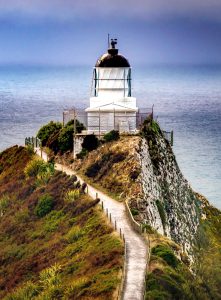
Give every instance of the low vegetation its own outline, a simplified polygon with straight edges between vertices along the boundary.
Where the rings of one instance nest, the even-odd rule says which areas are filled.
[[[1,153],[0,158],[1,171],[0,178],[0,298],[5,300],[46,299],[112,299],[119,285],[122,265],[123,247],[121,240],[116,237],[112,229],[106,222],[101,211],[97,206],[98,200],[92,200],[84,192],[84,187],[80,185],[75,176],[69,176],[59,171],[51,171],[47,181],[39,181],[39,175],[42,171],[42,167],[31,152],[22,147],[15,146]],[[46,165],[49,171],[50,165]]]
[[[150,234],[151,246],[151,254],[149,268],[146,278],[146,290],[145,299],[150,300],[159,300],[157,299],[166,300],[197,300],[210,299],[207,294],[206,290],[203,285],[193,273],[189,270],[189,261],[178,245],[166,238],[155,233]]]
[[[64,153],[68,151],[72,151],[73,149],[73,138],[74,132],[79,133],[83,130],[85,129],[84,125],[77,120],[72,120],[70,121],[63,127],[61,123],[52,121],[45,125],[41,127],[37,134],[37,137],[41,140],[42,146],[45,146],[52,150],[54,154],[60,153]]]
[[[89,152],[87,156],[76,165],[77,170],[81,175],[86,177],[91,183],[102,189],[112,196],[117,199],[123,200],[132,194],[136,194],[138,192],[138,188],[137,179],[141,171],[134,167],[138,164],[136,162],[136,158],[134,155],[134,150],[135,146],[140,138],[136,136],[129,138],[125,136],[117,140],[111,141],[104,143],[97,149],[95,151]]]
[[[120,137],[119,132],[120,131],[112,130],[111,131],[105,134],[103,138],[105,142],[108,142],[115,141],[119,140]]]
[[[62,126],[62,124],[58,122],[54,122],[52,121],[47,124],[41,127],[39,131],[38,132],[37,137],[41,140],[42,146],[46,146],[46,144],[50,137],[55,135],[61,130]]]
[[[155,174],[157,175],[158,173],[159,164],[162,160],[160,153],[160,150],[158,146],[157,141],[159,135],[163,136],[162,132],[158,123],[150,117],[149,117],[143,122],[142,127],[140,133],[142,137],[143,137],[147,140],[149,148],[149,152],[150,156],[154,169]]]
[[[99,140],[98,139],[94,134],[89,134],[91,135],[86,135],[84,138],[82,145],[82,149],[84,149],[89,152],[94,150],[98,148],[99,144]]]
[[[36,206],[34,211],[37,216],[41,218],[48,214],[53,208],[53,198],[48,194],[44,194],[39,198]]]

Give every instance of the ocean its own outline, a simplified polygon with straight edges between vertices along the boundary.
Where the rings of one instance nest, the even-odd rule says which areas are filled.
[[[206,196],[214,206],[221,208],[221,67],[217,66],[147,66],[145,67],[133,67],[132,76],[133,96],[137,97],[139,107],[150,107],[154,104],[154,114],[164,130],[174,130],[174,151],[181,170],[194,189]],[[92,72],[92,66],[77,67],[45,67],[1,66],[0,71],[0,151],[15,144],[23,145],[25,136],[35,136],[39,127],[51,120],[62,121],[62,113],[64,109],[76,107],[85,108],[89,102]]]

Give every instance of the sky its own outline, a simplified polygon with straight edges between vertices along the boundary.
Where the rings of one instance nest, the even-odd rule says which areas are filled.
[[[128,57],[132,65],[149,64],[221,64],[221,0],[113,0],[7,0],[0,0],[0,64],[55,65],[90,65],[95,63],[97,58],[107,50],[107,33],[113,38],[118,38],[118,46],[121,53]]]

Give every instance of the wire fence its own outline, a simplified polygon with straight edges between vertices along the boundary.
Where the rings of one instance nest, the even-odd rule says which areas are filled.
[[[84,124],[85,128],[89,129],[92,131],[103,133],[108,131],[107,130],[129,131],[132,129],[136,130],[141,128],[140,127],[143,123],[145,119],[149,116],[153,117],[153,107],[151,108],[142,108],[137,112],[125,110],[117,111],[118,110],[108,111],[103,111],[99,110],[96,112],[90,113],[83,110],[75,109],[68,109],[63,112],[63,126],[67,124],[70,121],[76,119],[80,122]]]
[[[124,258],[122,272],[120,286],[119,284],[117,295],[117,300],[122,300],[123,298],[123,294],[126,276],[127,257],[127,247],[124,234],[121,228],[117,226],[117,221],[113,219],[111,214],[108,209],[109,208],[105,208],[104,205],[103,201],[102,200],[100,204],[100,201],[99,204],[103,212],[105,213],[107,221],[108,221],[111,226],[119,235],[119,236],[123,243],[124,247]],[[96,199],[98,199],[98,195],[96,192]],[[86,191],[88,194],[88,188],[87,186]]]
[[[37,148],[41,147],[41,140],[39,138],[35,137],[26,137],[25,140],[25,146],[29,146],[33,148]]]
[[[99,135],[104,135],[107,131],[116,130],[122,133],[125,132],[136,132],[140,130],[141,126],[146,118],[150,117],[154,120],[154,109],[153,111],[154,105],[150,108],[140,108],[138,112],[132,113],[124,111],[119,112],[115,111],[109,112],[98,112],[92,115],[86,112],[82,109],[68,109],[63,112],[63,126],[67,124],[70,121],[76,119],[84,125],[86,129],[89,129],[90,133],[95,133]],[[174,134],[173,130],[171,131],[167,131],[163,130],[162,132],[165,138],[170,144],[172,147],[174,144]]]
[[[125,201],[126,212],[129,220],[131,224],[131,225],[136,232],[143,236],[145,242],[147,246],[147,255],[146,266],[145,270],[147,271],[148,265],[149,265],[150,255],[150,241],[149,236],[146,231],[146,229],[142,227],[142,225],[135,220],[132,214],[128,204],[128,201]],[[147,274],[145,272],[145,275],[143,283],[143,299],[145,299],[146,293],[146,279]]]
[[[163,134],[165,139],[169,142],[172,147],[174,144],[174,134],[173,130],[171,131],[162,131]]]

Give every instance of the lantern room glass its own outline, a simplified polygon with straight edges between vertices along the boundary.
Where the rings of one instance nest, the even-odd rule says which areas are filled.
[[[93,75],[93,77],[92,96],[96,97],[101,96],[107,96],[111,94],[113,94],[117,95],[121,97],[131,97],[131,69],[130,67],[124,68],[108,68],[96,67],[98,68],[94,68]]]

